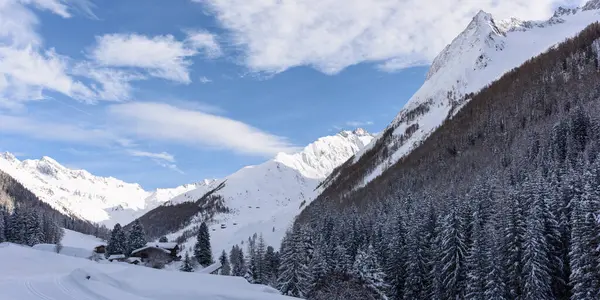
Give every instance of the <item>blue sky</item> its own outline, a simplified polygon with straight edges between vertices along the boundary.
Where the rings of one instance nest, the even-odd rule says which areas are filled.
[[[514,15],[528,19],[539,19],[549,15],[558,2],[545,0],[483,1],[462,5],[452,14],[447,13],[456,0],[443,5],[413,0],[375,1],[308,0],[301,2],[257,0],[172,0],[91,1],[87,0],[0,0],[0,151],[12,151],[21,159],[51,156],[68,167],[85,169],[97,175],[115,177],[130,182],[137,182],[147,189],[172,186],[227,175],[246,165],[259,163],[282,151],[293,151],[322,136],[335,134],[338,130],[362,127],[372,132],[382,131],[424,80],[428,63],[469,21],[480,8],[503,17]]]

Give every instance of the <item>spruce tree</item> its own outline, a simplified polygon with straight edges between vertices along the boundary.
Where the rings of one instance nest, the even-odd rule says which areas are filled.
[[[549,249],[547,241],[544,235],[544,205],[543,200],[539,195],[535,195],[528,215],[526,232],[524,241],[523,262],[523,292],[522,299],[527,300],[540,300],[553,299],[551,285],[552,279],[550,275],[548,257]]]
[[[129,248],[127,244],[127,239],[124,230],[119,223],[116,223],[112,231],[109,241],[107,245],[107,255],[120,254],[127,254]]]
[[[456,211],[452,211],[442,222],[441,244],[441,278],[444,289],[445,299],[463,299],[466,286],[466,272],[465,263],[466,249],[463,232],[462,221]]]
[[[366,249],[361,249],[358,251],[356,259],[353,265],[353,275],[361,281],[365,286],[369,290],[377,297],[381,299],[386,299],[385,292],[387,290],[387,286],[385,283],[385,274],[381,266],[377,260],[377,255],[373,246],[369,245]]]
[[[183,263],[180,268],[180,271],[185,272],[193,272],[194,270],[190,257],[188,252],[186,252],[185,257]]]
[[[473,220],[472,235],[472,245],[470,250],[466,259],[467,277],[467,287],[465,299],[472,300],[485,300],[486,298],[484,294],[487,281],[487,275],[489,271],[488,260],[487,262],[486,251],[488,247],[485,235],[483,231],[483,226],[482,221],[477,213],[476,214]]]
[[[130,253],[135,250],[146,246],[147,243],[144,230],[142,225],[139,220],[138,218],[137,220],[135,220],[129,232],[128,239],[128,243],[129,249],[128,253]]]
[[[483,299],[490,300],[507,300],[506,293],[506,286],[504,282],[504,273],[502,257],[502,240],[498,231],[491,223],[486,224],[484,232],[488,233],[485,252],[485,260],[488,267],[488,271],[485,275],[486,280],[485,284],[484,297]]]
[[[389,253],[386,255],[387,259],[387,263],[385,267],[387,278],[386,278],[390,288],[389,295],[396,299],[401,299],[404,294],[405,285],[407,274],[407,267],[408,261],[407,236],[406,228],[402,218],[398,217],[396,221],[392,236],[392,240],[386,248],[390,247]],[[379,237],[380,243],[383,243],[384,237]]]
[[[19,206],[16,206],[12,214],[9,218],[7,223],[6,234],[7,241],[18,244],[26,244],[26,234],[27,230],[26,221],[26,217],[24,213]]]
[[[227,253],[223,250],[221,255],[219,258],[219,262],[221,263],[221,267],[220,274],[223,275],[230,275],[231,273],[231,269],[228,257],[227,258]]]
[[[231,250],[230,253],[230,263],[232,267],[231,275],[233,276],[237,276],[242,277],[246,272],[246,268],[244,256],[243,252],[239,246],[238,245],[234,245]]]
[[[302,246],[302,240],[299,233],[295,230],[290,233],[288,233],[282,242],[281,255],[281,262],[279,271],[278,288],[284,296],[285,295],[299,297],[305,297],[309,294],[311,281],[309,272],[303,256],[304,250]]]
[[[25,222],[26,226],[25,237],[25,244],[29,246],[33,246],[42,242],[44,239],[40,217],[35,211],[26,211],[25,214]]]
[[[210,238],[207,225],[203,222],[200,227],[197,237],[197,241],[194,247],[194,256],[198,262],[201,266],[206,267],[210,265],[214,262],[212,256],[212,254],[210,242]]]
[[[5,214],[3,210],[1,208],[0,211],[0,243],[6,242],[5,228],[6,228],[5,218]]]

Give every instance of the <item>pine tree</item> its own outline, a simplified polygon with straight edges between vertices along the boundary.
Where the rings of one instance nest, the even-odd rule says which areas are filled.
[[[313,254],[313,256],[308,266],[308,271],[310,274],[311,283],[310,281],[310,289],[311,291],[316,289],[318,285],[322,283],[324,279],[325,280],[327,273],[326,259],[320,254],[320,251],[316,250]]]
[[[501,253],[502,251],[502,243],[497,229],[490,223],[486,224],[484,232],[488,233],[485,253],[485,260],[488,267],[488,271],[485,275],[486,279],[484,295],[483,299],[490,300],[507,300],[506,295],[506,286],[504,282],[504,277],[505,279]]]
[[[6,234],[7,241],[18,244],[26,244],[26,217],[24,213],[20,207],[16,206],[12,214],[9,218],[7,223]]]
[[[268,246],[264,255],[264,269],[263,274],[264,272],[265,283],[272,286],[276,286],[277,275],[277,271],[279,267],[279,261],[278,254],[274,250],[273,246]]]
[[[255,250],[252,256],[252,264],[254,273],[253,274],[254,283],[265,284],[267,280],[265,275],[266,269],[266,265],[264,261],[264,257],[266,250],[266,246],[262,234],[259,237]]]
[[[399,299],[403,298],[407,274],[406,270],[408,261],[407,256],[408,253],[407,248],[406,230],[405,225],[401,217],[398,217],[395,224],[392,240],[389,245],[391,247],[387,256],[388,261],[385,267],[387,277],[387,281],[390,287],[390,295],[395,299]],[[381,237],[380,243],[383,243],[383,237]]]
[[[243,252],[239,246],[238,245],[234,245],[230,253],[230,263],[232,267],[231,275],[234,276],[238,276],[243,277],[246,272],[246,268],[244,256]]]
[[[571,246],[569,256],[571,265],[570,284],[572,287],[572,295],[571,299],[597,299],[598,295],[598,284],[596,264],[597,262],[593,252],[593,240],[597,237],[593,236],[594,228],[598,225],[592,213],[591,194],[592,189],[589,183],[586,184],[585,190],[580,199],[574,202],[572,219]]]
[[[25,225],[26,229],[25,234],[25,244],[29,246],[33,246],[40,243],[44,240],[41,223],[40,220],[40,216],[34,211],[26,211],[25,214],[25,220],[26,218]]]
[[[180,266],[180,271],[185,272],[193,272],[194,270],[188,251],[185,255],[184,261],[181,267]]]
[[[0,211],[0,243],[6,242],[5,228],[6,228],[5,218],[5,214],[3,210],[1,208]]]
[[[538,300],[553,299],[552,291],[550,285],[552,281],[548,267],[549,267],[548,255],[549,251],[548,243],[544,234],[544,205],[543,200],[539,195],[535,195],[528,216],[523,255],[523,299],[528,300]]]
[[[446,299],[463,299],[466,285],[466,271],[465,264],[466,248],[463,233],[462,221],[459,217],[457,211],[453,211],[442,221],[441,246],[441,262],[442,267],[441,274],[441,278]]]
[[[127,254],[129,248],[127,244],[127,239],[124,230],[119,223],[116,223],[112,231],[109,241],[107,245],[107,255],[120,254]]]
[[[299,297],[305,297],[309,294],[311,281],[307,266],[305,263],[304,250],[302,246],[302,241],[300,235],[297,231],[288,232],[288,233],[282,242],[281,255],[281,263],[279,271],[278,288],[284,295]]]
[[[159,242],[162,243],[166,243],[168,242],[168,238],[165,236],[163,236],[159,238]]]
[[[221,255],[219,258],[219,262],[221,263],[221,267],[220,274],[223,275],[230,275],[231,271],[231,269],[228,257],[227,258],[227,253],[223,250]]]
[[[201,266],[206,267],[210,265],[214,262],[212,256],[210,241],[210,237],[207,225],[203,222],[200,227],[198,232],[197,241],[194,247],[194,256],[198,262]]]
[[[128,239],[128,243],[129,249],[128,253],[130,253],[135,250],[146,246],[147,243],[144,230],[142,225],[139,220],[138,218],[137,220],[135,220],[129,232]]]
[[[510,210],[507,217],[504,233],[505,240],[503,253],[505,266],[505,275],[507,276],[505,280],[509,292],[508,299],[519,299],[522,294],[522,287],[523,281],[522,277],[523,271],[523,247],[525,236],[525,218],[523,210],[523,205],[515,193],[509,195],[509,204],[508,206]]]
[[[474,300],[485,300],[486,298],[484,294],[487,281],[487,276],[489,269],[487,258],[485,254],[488,247],[483,229],[482,221],[476,212],[473,219],[472,236],[472,246],[466,259],[467,277],[467,287],[465,299]]]
[[[335,247],[334,251],[334,255],[337,259],[337,261],[335,261],[334,271],[340,274],[348,274],[351,268],[352,264],[352,260],[346,248],[342,245],[339,245]]]
[[[387,299],[384,292],[388,289],[385,283],[385,274],[382,269],[382,268],[377,260],[377,255],[373,246],[369,245],[366,250],[362,249],[358,251],[356,259],[353,265],[353,275],[364,283],[365,287],[371,291],[378,299]]]

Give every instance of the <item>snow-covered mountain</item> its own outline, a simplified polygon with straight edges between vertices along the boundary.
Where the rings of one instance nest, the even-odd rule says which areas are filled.
[[[332,174],[325,182],[325,188],[335,189],[335,193],[346,193],[364,186],[413,150],[447,119],[452,117],[463,105],[469,101],[472,94],[477,92],[507,72],[558,43],[577,34],[588,25],[600,19],[600,0],[592,0],[580,8],[559,8],[548,21],[524,21],[513,18],[506,20],[495,20],[491,14],[481,11],[477,14],[464,31],[457,36],[433,61],[424,83],[385,130],[349,162]],[[360,166],[357,171],[356,164]]]
[[[43,157],[38,160],[18,160],[11,152],[0,153],[0,169],[12,176],[42,200],[64,214],[71,214],[90,221],[102,223],[110,227],[117,223],[126,224],[148,211],[176,196],[189,190],[212,184],[215,180],[207,180],[193,184],[189,184],[170,189],[158,189],[154,191],[146,191],[138,184],[127,183],[112,177],[101,177],[95,176],[84,170],[73,170],[63,166],[50,157]]]
[[[197,226],[202,221],[206,221],[211,230],[211,244],[216,255],[224,249],[229,250],[233,244],[238,244],[255,233],[262,233],[268,244],[278,246],[286,230],[296,216],[301,212],[302,208],[315,198],[317,185],[335,168],[351,157],[372,140],[372,135],[361,129],[351,131],[343,131],[335,135],[321,138],[307,146],[300,153],[290,154],[279,153],[274,159],[258,165],[245,167],[230,175],[209,185],[185,193],[166,202],[163,206],[175,206],[197,200],[213,189],[218,189],[212,194],[223,197],[224,206],[229,209],[230,213],[219,213],[207,220],[205,211],[198,213],[187,226],[166,236],[171,240],[176,239],[185,231]],[[154,219],[151,215],[161,210],[161,206],[142,218]],[[195,237],[189,240],[187,247],[193,246]]]

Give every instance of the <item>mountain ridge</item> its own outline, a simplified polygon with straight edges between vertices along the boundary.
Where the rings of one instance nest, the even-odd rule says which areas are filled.
[[[493,16],[483,11],[478,12],[469,24],[434,60],[423,85],[410,99],[383,132],[350,160],[339,167],[325,180],[322,189],[323,197],[345,195],[363,187],[396,163],[423,142],[433,131],[450,118],[469,101],[474,94],[507,72],[569,37],[574,36],[590,24],[599,20],[598,11],[594,9],[594,1],[584,5],[590,9],[577,8],[571,9],[559,8],[554,15],[545,21],[523,21],[515,18],[499,21],[494,20]]]

